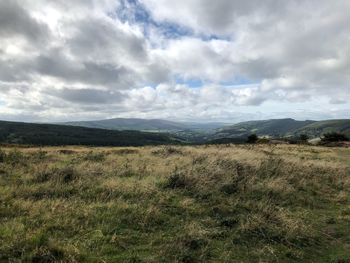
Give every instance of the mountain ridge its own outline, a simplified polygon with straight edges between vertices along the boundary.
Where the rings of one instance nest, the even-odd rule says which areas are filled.
[[[117,130],[102,128],[84,127],[78,126],[81,122],[75,122],[75,126],[67,124],[40,124],[16,122],[0,121],[0,143],[46,145],[80,145],[103,146],[136,146],[181,143],[199,144],[203,143],[220,142],[245,142],[247,137],[254,133],[261,137],[280,138],[296,138],[305,133],[310,138],[317,138],[326,133],[335,131],[343,133],[350,138],[350,119],[330,120],[318,121],[310,120],[300,121],[289,118],[284,119],[276,119],[252,121],[243,122],[227,126],[223,126],[216,128],[221,123],[179,123],[170,121],[155,119],[150,120],[138,119],[123,119],[125,129]],[[140,126],[151,129],[147,131],[135,130]],[[106,122],[117,121],[120,127],[120,119],[111,119]],[[96,125],[93,120],[92,125]],[[102,121],[97,121],[99,125]],[[130,124],[135,126],[130,128]]]
[[[310,120],[300,121],[289,118],[283,119],[276,119],[252,121],[242,122],[220,129],[215,133],[214,137],[219,138],[230,137],[228,138],[245,137],[253,133],[259,136],[274,137],[295,137],[301,134],[306,134],[311,137],[319,137],[324,133],[333,131],[342,132],[350,136],[350,119],[328,120],[318,121]]]
[[[206,123],[194,122],[182,122],[172,121],[160,119],[152,119],[130,118],[113,118],[111,119],[100,120],[86,121],[76,121],[55,123],[61,125],[65,125],[78,126],[90,128],[99,128],[115,130],[129,130],[152,131],[161,132],[191,130],[213,130],[221,127],[226,124],[222,122],[210,122]]]

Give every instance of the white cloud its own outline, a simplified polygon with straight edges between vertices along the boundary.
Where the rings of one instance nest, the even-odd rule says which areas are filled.
[[[296,116],[300,118],[325,116],[333,118],[344,117],[346,110],[350,108],[350,31],[349,0],[314,0],[308,1],[296,0],[285,2],[274,0],[261,1],[223,0],[180,0],[176,1],[150,0],[129,1],[125,0],[89,0],[59,1],[0,0],[0,119],[33,120],[95,119],[119,116],[160,118],[230,120],[283,116],[287,112],[293,112],[297,104],[302,110]],[[283,109],[270,107],[283,102]],[[192,88],[191,80],[201,83]],[[310,106],[320,109],[317,113]],[[315,101],[323,102],[318,107]]]

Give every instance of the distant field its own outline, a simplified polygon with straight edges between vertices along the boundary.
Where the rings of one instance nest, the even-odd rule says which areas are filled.
[[[245,145],[223,146],[181,146],[122,148],[56,147],[14,149],[4,147],[0,153],[0,262],[236,262],[326,262],[343,263],[350,262],[350,148],[330,148],[284,145]]]

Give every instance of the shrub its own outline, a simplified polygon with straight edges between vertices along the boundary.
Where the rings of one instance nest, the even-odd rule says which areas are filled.
[[[170,175],[164,185],[164,188],[176,189],[179,188],[186,188],[191,185],[191,182],[187,176],[183,173],[178,172],[174,172],[174,173]]]
[[[51,176],[51,172],[53,171],[47,169],[47,167],[45,167],[43,168],[38,170],[34,175],[33,182],[36,183],[43,183],[49,180]]]
[[[105,160],[105,156],[104,153],[100,153],[91,151],[87,153],[83,158],[84,161],[101,162]]]
[[[39,150],[33,153],[32,155],[33,159],[41,161],[45,159],[47,155],[47,152],[42,150],[43,149],[39,149]]]
[[[15,149],[9,152],[5,155],[5,162],[11,165],[14,165],[23,164],[25,158],[24,154],[19,151]]]
[[[70,155],[73,154],[77,153],[76,152],[72,150],[63,149],[58,151],[60,154]]]
[[[257,141],[257,143],[262,144],[266,144],[270,143],[270,139],[266,138],[259,138]]]
[[[249,135],[247,139],[247,143],[256,143],[258,140],[258,136],[256,134],[253,134]]]
[[[56,183],[62,183],[66,184],[73,181],[78,178],[78,174],[76,170],[72,167],[68,166],[69,167],[58,168],[48,169],[46,168],[42,170],[38,171],[35,177],[34,182],[41,183],[49,181],[52,181]]]
[[[152,151],[152,154],[155,155],[162,156],[166,157],[172,155],[183,155],[183,152],[180,150],[174,147],[168,146],[164,147],[163,147],[157,150]]]
[[[324,134],[322,138],[321,137],[322,142],[334,142],[347,141],[349,140],[345,134],[338,132],[332,132]]]
[[[76,179],[77,177],[77,173],[75,169],[71,167],[65,167],[61,169],[58,169],[56,172],[56,173],[60,182],[67,183],[68,183]]]
[[[112,153],[115,154],[122,155],[137,154],[139,153],[139,150],[135,149],[119,149],[117,150],[113,150]]]
[[[300,142],[305,143],[309,140],[309,136],[306,134],[300,134],[299,139]]]

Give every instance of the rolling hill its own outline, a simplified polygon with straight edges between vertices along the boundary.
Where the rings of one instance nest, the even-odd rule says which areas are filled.
[[[0,121],[0,143],[38,145],[78,145],[101,146],[138,146],[149,145],[172,144],[177,142],[177,139],[165,134],[157,133],[151,133],[136,131],[121,131],[107,130],[92,128],[78,127],[61,125],[25,123]]]
[[[115,130],[136,130],[141,131],[164,132],[176,132],[190,130],[204,131],[213,130],[221,127],[225,125],[224,123],[207,123],[185,122],[177,122],[158,119],[149,119],[127,118],[116,118],[112,119],[101,120],[91,121],[74,121],[70,122],[58,123],[59,124],[74,126],[78,126],[90,128],[97,128]]]
[[[310,120],[302,121],[298,121],[293,119],[287,118],[289,119],[277,119],[257,121],[251,121],[239,123],[237,124],[219,129],[217,131],[213,136],[214,139],[225,138],[243,138],[248,136],[253,133],[257,134],[258,136],[277,137],[292,137],[297,136],[301,134],[306,134],[312,137],[318,137],[327,132],[336,131],[344,133],[350,136],[350,120],[337,120],[315,121]]]
[[[335,131],[343,133],[350,137],[350,120],[346,119],[342,120],[329,120],[314,122],[293,132],[296,134],[306,134],[312,137],[318,136],[325,133]]]
[[[122,119],[111,119],[111,120],[88,122],[73,122],[76,126],[65,123],[64,125],[24,123],[0,121],[0,143],[7,144],[50,145],[78,145],[101,146],[137,146],[182,143],[229,143],[244,142],[250,134],[255,133],[259,136],[265,136],[274,138],[285,137],[296,137],[302,134],[307,134],[311,138],[316,138],[327,132],[336,131],[344,133],[350,138],[350,120],[303,121],[299,121],[292,119],[279,119],[244,122],[229,126],[226,126],[216,129],[219,123],[180,123],[162,120]],[[91,126],[90,128],[77,126],[79,125]]]
[[[61,123],[60,124],[68,125],[73,126],[77,126],[91,128],[97,128],[115,130],[135,130],[146,131],[144,130],[151,131],[166,131],[181,130],[184,128],[178,123],[164,120],[152,119],[154,120],[142,119],[134,119],[116,118],[112,119],[89,121],[77,121]]]

